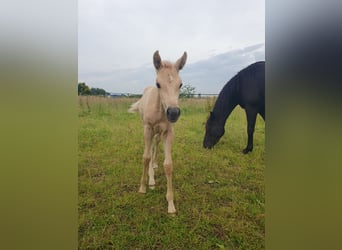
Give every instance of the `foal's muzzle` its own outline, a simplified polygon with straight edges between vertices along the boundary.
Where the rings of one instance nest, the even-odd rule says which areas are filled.
[[[173,123],[177,121],[180,115],[180,109],[177,107],[168,107],[166,113],[168,121],[172,122]]]

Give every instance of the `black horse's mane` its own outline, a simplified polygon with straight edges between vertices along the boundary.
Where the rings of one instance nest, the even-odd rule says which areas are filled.
[[[214,115],[218,117],[219,116],[225,112],[223,111],[228,109],[227,108],[228,102],[233,102],[234,98],[234,92],[236,91],[236,87],[239,80],[239,76],[237,73],[233,78],[228,81],[220,92],[217,99],[215,104],[213,110]]]
[[[241,70],[228,81],[224,86],[220,92],[217,99],[212,112],[216,118],[220,121],[225,122],[230,113],[238,104],[238,97],[240,76],[243,70],[244,75],[248,74],[252,76],[256,74],[258,67],[264,67],[265,61],[260,61],[254,63],[250,65],[245,69]]]

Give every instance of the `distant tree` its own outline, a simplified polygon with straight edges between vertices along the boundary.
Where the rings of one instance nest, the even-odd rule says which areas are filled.
[[[194,87],[189,84],[184,84],[181,89],[180,93],[180,97],[186,98],[190,98],[194,96],[195,94],[195,87]]]
[[[82,83],[78,83],[78,95],[91,95],[91,92],[89,87],[83,82]]]
[[[103,89],[99,88],[92,88],[90,89],[91,95],[97,95],[104,96],[108,93]]]
[[[101,96],[105,96],[109,94],[104,89],[98,88],[90,88],[85,84],[87,83],[81,82],[83,83],[78,83],[78,95],[90,95]]]

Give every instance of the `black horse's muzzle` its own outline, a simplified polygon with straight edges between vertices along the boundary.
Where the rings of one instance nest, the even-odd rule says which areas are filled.
[[[206,141],[203,141],[203,147],[207,149],[212,149],[214,145],[213,144]]]

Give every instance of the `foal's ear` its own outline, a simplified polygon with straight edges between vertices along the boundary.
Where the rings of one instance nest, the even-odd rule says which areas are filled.
[[[157,70],[159,70],[161,67],[161,58],[159,54],[159,53],[158,49],[157,52],[156,50],[153,56],[153,62],[156,69]]]
[[[187,54],[185,51],[184,53],[181,58],[180,58],[176,61],[175,65],[178,70],[181,70],[184,66],[186,62],[187,58]]]

